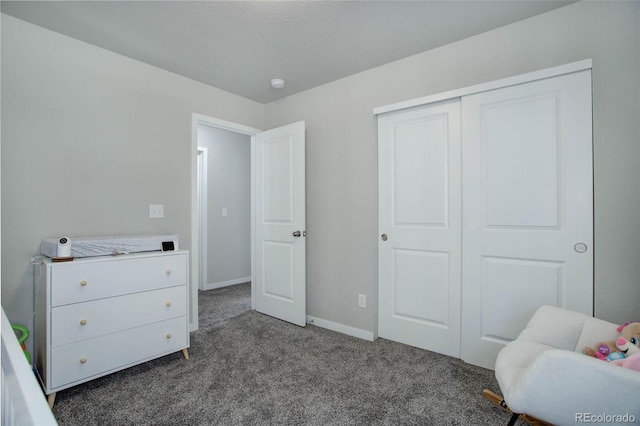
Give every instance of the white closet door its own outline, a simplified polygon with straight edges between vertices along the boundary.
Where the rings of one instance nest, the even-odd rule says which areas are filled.
[[[456,357],[460,357],[460,244],[461,203],[460,182],[460,103],[458,99],[380,115],[378,119],[379,169],[379,336],[392,340]]]
[[[591,81],[590,70],[462,97],[463,232],[462,323],[462,359],[466,362],[493,369],[497,352],[508,342],[517,336],[535,310],[543,304],[555,305],[591,315],[593,307],[593,239]]]

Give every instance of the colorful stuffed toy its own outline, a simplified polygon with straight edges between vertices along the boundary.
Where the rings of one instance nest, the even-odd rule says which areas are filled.
[[[585,347],[583,352],[587,355],[596,357],[603,360],[612,361],[621,360],[630,356],[636,353],[640,353],[640,321],[633,321],[621,325],[617,329],[620,335],[615,341],[603,342],[599,342],[595,344],[595,350],[589,347]]]
[[[626,358],[614,361],[614,364],[640,372],[640,351],[631,355]]]

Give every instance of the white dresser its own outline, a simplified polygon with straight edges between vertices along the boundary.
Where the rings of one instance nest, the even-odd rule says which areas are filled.
[[[188,359],[189,336],[188,251],[174,251],[85,258],[67,262],[45,262],[35,267],[36,314],[35,319],[35,367],[52,407],[58,391],[152,359],[182,350],[184,357]]]

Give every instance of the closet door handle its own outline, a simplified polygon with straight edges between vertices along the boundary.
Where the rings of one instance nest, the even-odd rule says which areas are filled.
[[[388,237],[387,234],[383,233],[381,236],[381,240],[383,241],[387,241]]]
[[[584,253],[586,252],[588,248],[587,245],[581,242],[579,242],[574,245],[574,250],[578,253]]]

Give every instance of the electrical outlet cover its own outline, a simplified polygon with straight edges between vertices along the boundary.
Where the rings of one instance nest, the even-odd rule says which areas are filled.
[[[366,295],[362,294],[359,294],[358,297],[358,306],[361,308],[366,308]]]

